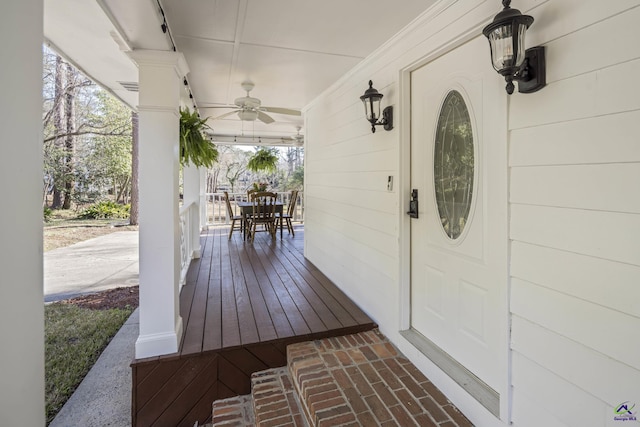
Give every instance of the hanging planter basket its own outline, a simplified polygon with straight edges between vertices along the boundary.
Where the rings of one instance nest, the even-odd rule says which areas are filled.
[[[269,173],[274,173],[277,169],[278,157],[273,150],[268,149],[264,148],[260,148],[249,160],[247,165],[247,169],[255,172],[262,171]]]
[[[210,128],[206,123],[206,119],[201,119],[195,110],[192,112],[187,108],[181,109],[180,110],[180,161],[183,166],[192,164],[198,167],[202,167],[211,168],[218,159],[218,151],[214,144],[205,137],[204,130]]]

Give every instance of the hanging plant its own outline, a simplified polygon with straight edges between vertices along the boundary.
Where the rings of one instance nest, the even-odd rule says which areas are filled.
[[[206,119],[201,119],[195,110],[192,113],[188,108],[180,109],[180,161],[183,166],[192,164],[198,167],[204,167],[211,168],[218,158],[218,151],[214,144],[204,136],[204,129],[211,129],[206,123]]]
[[[247,169],[254,172],[262,171],[274,173],[277,169],[278,157],[274,149],[259,148],[256,152],[249,160],[247,165]]]

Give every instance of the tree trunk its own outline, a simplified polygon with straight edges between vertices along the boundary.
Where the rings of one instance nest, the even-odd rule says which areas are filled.
[[[207,172],[207,187],[206,192],[210,193],[214,193],[217,192],[217,187],[218,187],[217,183],[220,172],[219,168],[215,170]]]
[[[132,164],[131,187],[131,196],[130,219],[130,225],[138,225],[139,208],[138,204],[139,198],[138,169],[139,144],[138,133],[138,115],[136,112],[132,112],[131,118],[132,124]]]
[[[58,55],[56,55],[55,75],[54,98],[54,110],[53,114],[54,136],[63,133],[62,125],[63,107],[63,103],[59,101],[63,98],[63,59]],[[51,207],[53,209],[60,209],[62,206],[62,193],[59,187],[63,181],[56,179],[60,177],[53,177],[53,197]],[[54,143],[55,147],[59,147],[63,144],[57,137]]]
[[[116,198],[116,202],[118,202],[122,201],[123,204],[126,204],[126,199],[127,189],[130,183],[129,181],[129,177],[126,177],[123,182],[118,182],[118,187],[119,187]]]
[[[65,94],[64,110],[66,121],[66,134],[64,147],[65,149],[64,160],[65,164],[64,171],[64,196],[63,209],[70,209],[74,184],[74,169],[75,145],[74,136],[72,134],[75,130],[75,110],[74,106],[75,100],[75,89],[73,89],[77,74],[72,64],[66,63],[66,74],[67,90]]]

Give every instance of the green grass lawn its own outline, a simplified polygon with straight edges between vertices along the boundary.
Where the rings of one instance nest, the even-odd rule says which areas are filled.
[[[52,420],[75,390],[110,341],[133,311],[134,307],[127,309],[119,309],[99,310],[83,308],[70,304],[60,303],[53,303],[45,306],[45,383],[47,424]]]

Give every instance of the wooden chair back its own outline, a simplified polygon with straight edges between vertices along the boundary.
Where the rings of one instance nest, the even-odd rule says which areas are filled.
[[[230,202],[228,193],[229,192],[225,191],[223,192],[227,209],[228,215],[228,216],[230,219],[234,217],[234,213]]]
[[[276,193],[270,192],[253,192],[250,197],[254,203],[252,207],[253,209],[252,213],[253,221],[262,222],[266,222],[275,221],[276,196],[277,197]]]
[[[287,211],[287,215],[292,218],[294,214],[297,202],[298,196],[298,190],[292,190],[291,197]]]

